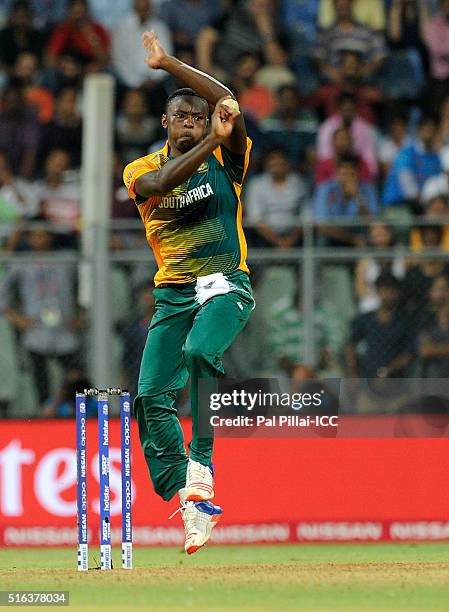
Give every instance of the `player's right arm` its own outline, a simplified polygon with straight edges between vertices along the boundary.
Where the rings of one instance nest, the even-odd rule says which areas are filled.
[[[231,91],[223,84],[211,76],[182,62],[175,57],[168,54],[159,42],[156,32],[145,32],[142,36],[142,43],[149,56],[144,60],[150,68],[165,70],[184,85],[193,89],[213,107],[221,104],[227,99],[236,100]],[[233,154],[241,156],[246,154],[248,144],[245,123],[242,115],[238,113],[234,128],[230,136],[223,143]]]
[[[189,151],[169,161],[156,171],[150,171],[138,177],[134,184],[134,193],[143,198],[148,198],[152,196],[164,196],[189,179],[200,166],[212,153],[232,132],[234,121],[239,115],[238,111],[232,111],[221,105],[217,105],[212,116],[210,133],[198,144]]]
[[[209,134],[203,141],[186,153],[170,160],[157,171],[149,171],[138,178],[135,182],[135,186],[134,190],[137,195],[147,198],[153,196],[164,196],[187,180],[199,167],[220,143]]]

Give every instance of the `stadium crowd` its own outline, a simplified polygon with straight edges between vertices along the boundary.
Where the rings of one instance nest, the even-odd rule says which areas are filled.
[[[416,252],[449,250],[449,0],[114,0],[2,0],[0,8],[0,250],[5,252],[79,249],[80,183],[83,80],[89,73],[108,72],[116,78],[116,110],[112,215],[115,220],[139,217],[122,184],[122,170],[129,161],[159,148],[165,135],[159,123],[166,96],[178,86],[168,74],[147,68],[139,37],[145,30],[155,30],[167,51],[226,82],[238,98],[253,145],[251,167],[244,198],[249,246],[280,251],[302,246],[304,220],[317,223],[313,240],[320,247],[390,249],[400,244]],[[367,378],[415,375],[445,378],[449,373],[449,262],[443,258],[418,260],[400,255],[389,259],[365,256],[358,261],[323,268],[314,322],[317,351],[315,363],[306,365],[309,376],[315,373]],[[86,328],[86,318],[76,302],[76,270],[58,264],[56,256],[53,264],[5,265],[0,272],[0,308],[33,375],[40,414],[68,414],[72,390],[87,375],[80,354],[80,332]],[[267,300],[229,356],[230,372],[242,375],[278,371],[295,375],[304,364],[304,319],[298,286]],[[148,271],[137,267],[126,280],[138,295],[131,313],[115,323],[122,344],[124,381],[134,390],[140,354],[153,307]],[[143,232],[115,231],[111,239],[111,249],[144,248]],[[66,374],[58,392],[50,390],[48,359],[57,359]],[[253,276],[256,292],[268,281],[258,265]],[[24,223],[31,220],[48,222],[26,230]],[[6,415],[9,401],[0,397],[0,407]],[[359,227],[341,222],[359,218]]]

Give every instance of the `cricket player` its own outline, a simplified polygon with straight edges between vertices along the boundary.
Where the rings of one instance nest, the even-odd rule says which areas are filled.
[[[247,247],[242,227],[241,189],[248,167],[251,142],[247,137],[244,121],[231,91],[211,77],[166,54],[154,32],[146,32],[142,39],[148,67],[167,71],[186,86],[168,97],[162,123],[168,134],[167,143],[161,150],[136,160],[125,167],[124,180],[131,198],[135,201],[145,226],[147,239],[154,252],[158,267],[155,277],[155,313],[151,322],[141,364],[137,395],[134,405],[142,447],[155,491],[166,501],[179,494],[186,536],[185,550],[190,555],[205,544],[223,510],[211,502],[214,497],[212,460],[213,436],[199,436],[198,379],[211,379],[223,376],[222,355],[246,324],[254,303],[246,262]],[[176,393],[185,386],[190,374],[193,432],[188,457],[185,450],[183,436],[174,405]],[[209,123],[209,105],[215,108]]]

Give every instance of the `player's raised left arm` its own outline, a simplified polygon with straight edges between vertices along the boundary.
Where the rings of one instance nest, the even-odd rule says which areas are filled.
[[[142,37],[142,43],[148,54],[146,62],[149,67],[155,69],[161,69],[166,71],[202,96],[214,107],[218,102],[223,103],[223,98],[235,99],[235,97],[227,87],[209,75],[182,62],[173,56],[167,54],[161,45],[155,32],[145,32]],[[247,145],[247,135],[243,117],[241,113],[235,120],[232,132],[228,139],[223,143],[231,152],[241,156],[245,153]]]

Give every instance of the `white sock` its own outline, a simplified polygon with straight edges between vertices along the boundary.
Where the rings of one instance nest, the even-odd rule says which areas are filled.
[[[185,501],[186,495],[185,491],[186,491],[185,487],[178,491],[179,496],[181,505],[184,505],[186,500]]]

